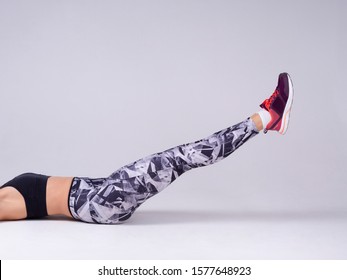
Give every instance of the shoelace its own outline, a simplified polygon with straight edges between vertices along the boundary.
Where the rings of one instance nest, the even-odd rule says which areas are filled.
[[[272,95],[271,94],[270,98],[265,100],[264,105],[267,109],[269,109],[271,105],[277,97],[279,95],[279,91],[276,89]]]

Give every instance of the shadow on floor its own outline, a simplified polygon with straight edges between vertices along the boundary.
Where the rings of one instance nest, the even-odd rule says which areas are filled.
[[[221,222],[265,222],[289,222],[293,221],[297,222],[304,221],[334,221],[339,220],[347,222],[347,211],[318,210],[302,211],[248,211],[228,211],[216,210],[212,211],[200,210],[166,210],[162,211],[148,210],[137,210],[130,219],[121,224],[122,225],[136,226],[151,225],[178,224],[192,223]],[[57,221],[76,222],[74,219],[64,216],[49,216],[39,219],[35,219],[11,221],[1,221],[1,223],[14,223],[22,221],[30,222],[31,221],[36,221],[53,222]],[[77,221],[79,223],[87,225],[96,225],[96,224]]]
[[[0,223],[12,223],[21,222],[26,221],[24,222],[29,222],[34,221],[32,222],[43,221],[61,221],[74,222],[75,220],[71,218],[61,215],[58,215],[54,216],[49,216],[41,218],[35,219],[30,219],[12,220],[8,220],[0,221]]]
[[[240,222],[244,221],[271,222],[277,221],[279,222],[323,220],[325,221],[330,220],[347,220],[347,212],[345,211],[300,211],[280,211],[276,212],[272,211],[241,211],[237,212],[223,211],[195,211],[191,210],[167,211],[138,210],[125,224],[130,225],[176,224],[193,223],[218,222]]]

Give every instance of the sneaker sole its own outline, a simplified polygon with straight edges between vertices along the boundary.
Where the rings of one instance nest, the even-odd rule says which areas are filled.
[[[290,113],[293,101],[294,90],[293,89],[293,85],[290,77],[287,73],[289,92],[288,99],[285,107],[284,112],[282,119],[281,126],[279,132],[282,135],[286,133],[288,126],[290,117]]]

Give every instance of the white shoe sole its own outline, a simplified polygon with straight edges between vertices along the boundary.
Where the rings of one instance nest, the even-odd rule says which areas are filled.
[[[286,133],[288,127],[290,116],[291,107],[292,107],[294,91],[292,82],[290,77],[287,73],[289,92],[289,94],[285,109],[282,117],[281,126],[279,132],[282,135]]]

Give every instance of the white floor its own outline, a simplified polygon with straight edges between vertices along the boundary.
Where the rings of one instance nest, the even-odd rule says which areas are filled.
[[[0,259],[7,259],[347,259],[347,243],[345,242],[347,233],[347,213],[315,211],[301,212],[287,212],[231,211],[213,210],[209,211],[200,209],[190,210],[146,209],[139,211],[126,223],[122,225],[95,225],[71,221],[64,218],[49,218],[42,220],[7,222],[1,222],[1,244]]]

